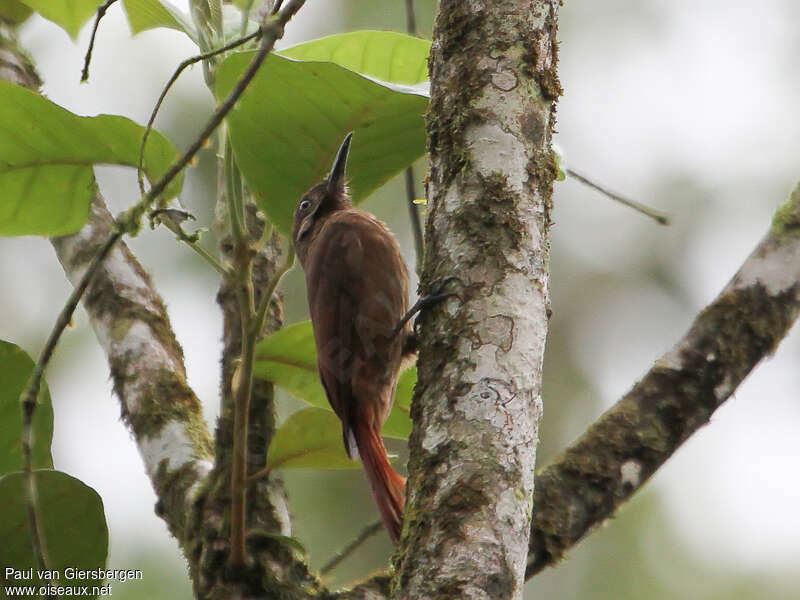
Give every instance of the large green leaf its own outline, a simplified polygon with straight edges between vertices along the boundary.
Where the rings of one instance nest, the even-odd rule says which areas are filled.
[[[21,436],[22,426],[22,415],[20,395],[34,366],[34,361],[20,348],[12,343],[0,340],[0,475],[23,469]],[[43,384],[39,394],[38,403],[33,422],[34,439],[32,457],[33,468],[52,468],[52,460],[50,451],[53,429],[53,412],[47,385]]]
[[[77,479],[59,471],[41,470],[35,472],[39,502],[42,516],[44,536],[46,540],[52,569],[63,573],[66,567],[89,570],[103,568],[106,561],[108,546],[108,534],[103,506],[100,496],[92,489]],[[35,573],[38,567],[34,559],[25,501],[23,473],[15,472],[0,478],[0,535],[0,564],[4,568],[0,572],[8,585],[41,585]],[[34,581],[26,581],[15,578],[13,572],[7,577],[7,568],[18,570],[33,569]],[[103,586],[102,580],[89,580],[73,583],[91,586]],[[56,585],[67,586],[71,583],[62,578]]]
[[[274,383],[287,391],[293,396],[317,407],[331,410],[317,373],[316,354],[311,321],[304,321],[283,328],[257,344],[254,371],[255,376]]]
[[[425,40],[399,33],[387,31],[356,31],[330,36],[284,49],[279,54],[295,59],[307,61],[324,61],[333,62],[353,71],[388,82],[400,84],[416,84],[428,80],[427,60],[431,43]]]
[[[93,164],[104,163],[135,166],[138,161],[139,148],[144,128],[125,117],[105,115],[93,117],[80,117],[23,87],[0,80],[0,214],[0,235],[40,235],[53,236],[74,232],[85,223],[93,193]],[[154,131],[148,139],[144,167],[151,181],[163,174],[177,154],[173,145],[163,135]],[[177,194],[181,184],[179,176],[166,192],[167,196]]]
[[[32,9],[18,0],[0,0],[0,21],[4,21],[15,25],[23,22],[32,14]]]
[[[311,321],[305,321],[283,328],[257,344],[254,376],[269,381],[283,388],[293,396],[314,406],[330,411],[330,407],[319,379],[316,364],[316,352]],[[416,379],[416,368],[412,368],[401,374],[396,391],[393,408],[382,430],[384,436],[399,439],[407,439],[411,431],[411,422],[409,416],[409,409]]]
[[[359,202],[423,154],[425,141],[423,116],[427,106],[427,92],[422,84],[415,87],[378,81],[331,62],[303,62],[276,55],[270,55],[227,120],[237,162],[259,205],[279,229],[286,234],[290,230],[294,208],[301,195],[326,175],[339,145],[347,132],[355,131],[348,163],[348,178],[353,199]],[[252,51],[230,55],[221,65],[217,73],[216,94],[220,101],[227,96],[253,57]],[[361,46],[364,52],[381,48],[378,37],[370,46]],[[312,49],[296,47],[291,52],[310,54]],[[355,64],[352,55],[348,52],[348,64]],[[384,43],[395,44],[395,34]],[[326,39],[308,43],[326,45]],[[412,70],[407,65],[401,70],[405,73]],[[395,58],[396,64],[406,64],[399,58]],[[400,45],[397,57],[405,47]]]
[[[276,431],[269,448],[266,466],[271,469],[305,468],[310,469],[360,469],[360,463],[347,457],[343,444],[341,424],[333,412],[315,407],[307,407],[292,414]]]
[[[104,3],[100,0],[21,0],[27,5],[37,12],[43,17],[55,23],[65,30],[72,38],[76,40],[82,26],[91,16],[95,14],[99,5]]]
[[[146,30],[164,27],[184,32],[193,40],[197,41],[197,35],[189,17],[166,0],[123,0],[123,5],[127,14],[131,33],[136,34]]]

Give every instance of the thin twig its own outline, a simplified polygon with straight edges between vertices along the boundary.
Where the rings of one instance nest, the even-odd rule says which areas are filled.
[[[23,467],[26,485],[26,500],[28,517],[33,541],[32,545],[38,565],[45,571],[52,569],[43,528],[35,479],[32,466],[33,419],[44,373],[59,340],[63,332],[72,320],[75,311],[80,300],[100,265],[123,234],[115,230],[95,256],[78,284],[74,289],[58,317],[21,395],[21,401],[23,417]]]
[[[378,520],[364,527],[357,537],[336,554],[321,568],[319,572],[321,576],[325,576],[356,550],[362,544],[382,528],[382,522]]]
[[[233,391],[234,411],[233,452],[231,470],[231,524],[229,566],[239,568],[245,564],[246,549],[245,545],[247,470],[246,451],[248,427],[247,421],[252,387],[252,374],[256,339],[260,332],[260,327],[256,327],[256,312],[253,299],[252,272],[252,248],[244,241],[237,243],[233,254],[244,264],[238,265],[240,278],[238,287],[242,324],[242,356],[236,385]],[[262,36],[258,51],[226,100],[218,107],[200,138],[193,146],[195,153],[224,117],[233,107],[273,47],[276,40],[283,35],[283,28],[288,21],[304,4],[306,0],[291,0],[282,11],[261,26]],[[148,194],[153,199],[165,188],[155,183]]]
[[[240,174],[236,162],[229,136],[226,134],[224,140],[223,153],[225,185],[225,191],[233,240],[237,247],[244,247],[248,242],[248,233],[246,224],[245,205],[243,197],[244,192]]]
[[[143,200],[144,210],[158,197],[177,175],[183,170],[202,147],[227,115],[244,92],[273,47],[276,40],[282,36],[285,25],[291,18],[304,4],[306,0],[294,0],[287,5],[285,10],[267,23],[261,26],[261,42],[258,50],[245,71],[227,97],[215,110],[205,127],[186,151],[150,189]]]
[[[405,172],[405,176],[408,211],[415,243],[416,261],[416,271],[420,274],[424,253],[424,238],[418,210],[415,201],[417,198],[415,188],[413,166],[409,166]],[[417,30],[414,0],[406,0],[407,31],[410,35],[417,36]]]
[[[663,212],[649,207],[633,200],[624,197],[596,183],[587,177],[573,170],[568,168],[566,173],[580,182],[608,197],[641,213],[653,219],[658,223],[662,225],[670,225],[670,216]]]
[[[183,61],[175,71],[162,91],[160,96],[151,114],[141,141],[140,150],[137,167],[137,176],[141,195],[145,194],[143,175],[143,163],[146,144],[148,138],[159,110],[167,94],[184,70],[188,67],[199,62],[229,51],[259,37],[262,33],[260,29],[252,33],[215,50],[192,57]]]
[[[253,291],[251,279],[252,268],[252,260],[248,257],[239,294],[240,310],[242,314],[242,353],[241,362],[238,368],[237,385],[233,391],[234,397],[234,423],[232,463],[231,470],[231,552],[229,561],[232,566],[244,565],[245,547],[245,519],[246,491],[250,481],[247,474],[246,445],[248,425],[249,405],[252,392],[252,378],[255,354],[255,346],[260,335],[271,299],[281,279],[294,263],[294,252],[291,244],[284,263],[276,272],[264,293],[257,311],[253,310]]]
[[[89,67],[100,21],[104,16],[108,8],[118,0],[108,0],[103,4],[98,7],[96,17],[94,22],[88,49],[85,58],[81,76],[81,83],[88,81],[89,75]]]

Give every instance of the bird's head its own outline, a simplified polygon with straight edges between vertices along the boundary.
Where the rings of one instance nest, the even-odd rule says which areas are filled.
[[[346,135],[337,153],[328,177],[308,190],[301,198],[295,210],[293,226],[292,238],[296,253],[302,265],[303,264],[311,242],[319,225],[333,212],[349,208],[352,204],[345,183],[345,169],[352,135],[352,131]]]

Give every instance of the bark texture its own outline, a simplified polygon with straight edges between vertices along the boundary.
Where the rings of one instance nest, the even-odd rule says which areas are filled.
[[[708,422],[715,410],[732,395],[749,372],[765,357],[773,353],[800,313],[800,188],[798,184],[788,202],[776,213],[770,230],[718,297],[699,314],[689,331],[670,351],[665,354],[632,390],[596,422],[558,458],[538,475],[527,571],[528,578],[558,560],[594,526],[611,516],[691,435]]]
[[[541,406],[541,371],[548,316],[549,204],[555,170],[550,146],[555,100],[560,92],[556,73],[556,1],[465,2],[454,0],[440,2],[430,60],[431,90],[428,129],[431,164],[428,191],[427,251],[422,281],[430,282],[453,274],[460,278],[459,298],[451,298],[426,317],[419,361],[419,379],[412,411],[415,427],[410,442],[409,481],[404,533],[405,546],[397,561],[396,598],[521,598],[534,483],[534,468]]]

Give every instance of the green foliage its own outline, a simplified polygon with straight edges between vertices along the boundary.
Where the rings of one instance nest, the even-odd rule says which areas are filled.
[[[318,376],[316,364],[316,352],[311,321],[305,321],[283,328],[260,342],[257,346],[254,369],[254,376],[273,383],[283,388],[293,396],[318,408],[331,410]],[[412,368],[401,374],[396,391],[393,408],[384,426],[382,434],[388,438],[407,439],[411,431],[411,422],[409,416],[409,409],[416,379],[416,368]]]
[[[260,342],[256,347],[254,371],[255,376],[274,383],[283,388],[293,396],[319,408],[329,408],[326,398],[317,373],[316,354],[311,323],[307,320],[283,328]]]
[[[108,548],[108,534],[102,501],[95,491],[78,480],[62,472],[50,470],[40,470],[35,473],[44,531],[53,570],[62,570],[68,567],[83,569],[96,569],[104,567]],[[32,548],[25,499],[23,473],[17,472],[0,477],[0,504],[3,508],[0,518],[0,565],[20,570],[33,568],[35,581],[15,582],[24,585],[38,584],[35,574],[37,567]],[[14,579],[5,578],[13,585]],[[58,585],[70,585],[62,581]]]
[[[332,411],[314,407],[307,407],[292,414],[276,431],[269,448],[266,466],[271,469],[303,468],[322,469],[360,469],[360,462],[348,459],[343,445],[341,423]]]
[[[32,13],[32,9],[18,0],[0,0],[0,21],[4,21],[15,25],[24,22]]]
[[[123,5],[128,18],[129,25],[132,33],[137,34],[143,31],[161,27],[173,29],[184,32],[197,43],[197,33],[188,16],[165,0],[123,0]]]
[[[27,5],[45,18],[53,22],[65,30],[75,41],[82,26],[90,17],[96,13],[98,5],[103,3],[98,0],[21,0]]]
[[[227,120],[237,162],[260,207],[283,233],[290,231],[293,211],[301,195],[326,175],[338,146],[347,131],[355,131],[348,164],[350,188],[355,202],[360,201],[424,153],[425,141],[423,116],[428,102],[424,87],[381,81],[360,74],[333,62],[303,62],[276,55],[270,55]],[[285,53],[308,57],[323,56],[338,60],[340,53],[347,65],[365,64],[373,72],[407,81],[417,79],[426,61],[418,43],[398,43],[399,34],[360,32],[364,39],[338,37],[340,45],[326,38],[288,49]],[[219,67],[215,93],[220,101],[227,96],[253,57],[252,51],[230,55]],[[372,52],[393,58],[391,64],[381,68],[366,56]]]
[[[22,426],[22,414],[20,396],[34,366],[34,362],[27,353],[13,343],[0,340],[0,475],[23,469],[21,436]],[[38,399],[38,403],[33,421],[34,442],[32,456],[32,464],[34,468],[52,468],[52,460],[50,451],[53,429],[53,415],[51,402],[47,386],[43,383]]]
[[[427,61],[431,42],[403,34],[387,31],[356,31],[331,36],[310,42],[297,45],[281,51],[282,55],[299,60],[333,62],[353,71],[388,82],[411,85],[421,83],[428,79]]]
[[[92,165],[102,163],[136,166],[144,128],[124,117],[105,115],[93,117],[80,117],[51,102],[36,93],[11,83],[0,81],[0,190],[0,235],[62,235],[76,231],[85,223],[94,190]],[[164,173],[177,154],[175,148],[164,136],[155,131],[149,136],[143,168],[152,181]],[[166,191],[166,196],[177,194],[182,180],[178,177]]]

